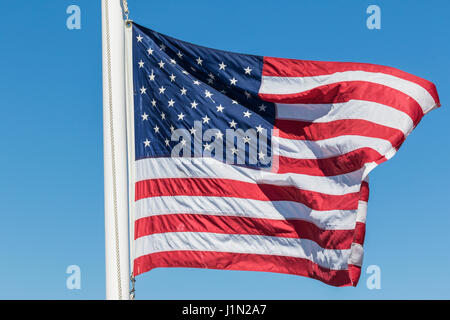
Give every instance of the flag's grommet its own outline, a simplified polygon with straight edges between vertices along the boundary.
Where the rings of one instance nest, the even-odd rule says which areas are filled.
[[[128,19],[125,21],[125,24],[127,28],[131,28],[132,26],[133,21]]]

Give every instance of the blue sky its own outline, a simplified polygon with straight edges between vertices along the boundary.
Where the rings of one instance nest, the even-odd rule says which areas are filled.
[[[449,237],[450,213],[448,203],[450,171],[447,164],[450,154],[450,143],[448,138],[450,53],[448,12],[450,8],[448,1],[336,1],[332,0],[312,1],[159,1],[129,0],[131,18],[142,25],[183,40],[214,48],[252,54],[299,59],[368,62],[396,67],[434,82],[437,86],[443,107],[428,114],[409,137],[395,157],[372,172],[363,272],[358,288],[334,288],[312,279],[282,274],[191,269],[158,269],[138,277],[137,298],[145,299],[450,299],[450,270]],[[1,100],[0,117],[0,161],[0,299],[103,299],[105,283],[104,263],[101,32],[100,0],[49,0],[45,1],[0,1],[1,20],[0,83]],[[70,265],[80,265],[82,290],[67,290],[65,269]],[[68,30],[66,8],[73,4],[81,6],[82,30]],[[370,264],[381,267],[381,290],[367,289],[365,270]],[[372,3],[381,7],[381,30],[368,30],[366,9]]]

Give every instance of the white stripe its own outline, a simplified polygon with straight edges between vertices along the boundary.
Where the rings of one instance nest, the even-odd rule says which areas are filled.
[[[172,214],[201,214],[225,216],[234,216],[241,217],[280,220],[294,219],[308,221],[325,230],[351,230],[355,228],[355,222],[357,210],[342,210],[320,211],[314,210],[300,203],[289,201],[264,201],[248,199],[225,197],[204,197],[182,196],[166,196],[162,197],[155,197],[138,200],[135,205],[135,218],[139,219],[152,216]]]
[[[366,223],[367,209],[367,202],[365,201],[360,200],[358,204],[357,216],[356,217],[356,222]]]
[[[319,192],[334,195],[341,195],[349,193],[359,192],[364,168],[353,172],[341,175],[327,177],[288,173],[282,174],[260,170],[256,170],[223,163],[212,158],[148,158],[136,161],[136,181],[141,181],[151,179],[178,178],[208,178],[229,179],[258,184],[270,184],[282,186],[294,186],[304,190]]]
[[[393,148],[390,142],[386,140],[378,138],[359,136],[354,135],[348,136],[340,136],[316,141],[302,140],[294,140],[277,137],[272,137],[272,139],[277,141],[279,145],[278,155],[298,159],[317,159],[334,157],[365,147],[371,148],[383,155],[385,154]]]
[[[412,130],[414,124],[410,116],[403,112],[385,105],[373,102],[357,100],[351,100],[345,103],[323,104],[276,104],[277,108],[277,119],[298,120],[316,123],[324,123],[332,121],[348,119],[357,119],[369,121],[373,123],[400,130],[406,135]]]
[[[350,254],[350,250],[344,250],[322,249],[318,244],[313,241],[305,239],[288,238],[253,235],[238,235],[207,233],[178,232],[170,233],[154,234],[136,239],[136,258],[154,253],[169,251],[208,251],[253,254],[278,255],[307,259],[323,267],[335,270],[343,270],[347,269],[347,262]]]
[[[352,243],[351,248],[351,253],[349,257],[348,264],[356,265],[357,266],[361,267],[362,265],[363,258],[364,254],[364,250],[362,246],[360,244],[356,243]]]
[[[333,74],[308,77],[283,77],[263,76],[261,86],[259,93],[264,94],[291,94],[298,93],[310,90],[320,86],[346,81],[363,81],[375,83],[387,86],[400,91],[417,101],[425,113],[434,107],[436,103],[433,98],[427,90],[421,86],[413,82],[387,74],[362,71],[348,71],[344,72],[338,72]]]

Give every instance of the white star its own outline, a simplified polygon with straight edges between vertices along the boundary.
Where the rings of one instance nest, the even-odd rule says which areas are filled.
[[[246,96],[248,100],[251,96],[251,94],[246,91],[244,93]]]
[[[139,90],[141,91],[141,95],[144,94],[146,94],[146,90],[147,90],[144,86]]]
[[[162,45],[161,43],[160,50],[165,51],[166,47],[163,43]]]
[[[182,70],[182,73],[186,75],[189,75],[189,72],[185,71],[187,70]]]
[[[202,60],[199,56],[197,60],[196,60],[198,65],[202,65],[203,60]]]
[[[149,76],[150,81],[154,81],[155,79],[155,75],[153,70],[152,68],[152,72]]]
[[[195,134],[197,130],[193,127],[189,130],[192,135],[196,135]]]
[[[164,93],[166,89],[165,87],[164,89],[163,85],[160,89],[159,87],[159,92],[160,94],[164,94]]]
[[[252,70],[249,66],[248,67],[244,69],[245,73],[245,74],[249,74],[250,75]]]
[[[213,79],[209,78],[207,80],[208,84],[212,84],[213,83]]]
[[[205,97],[207,98],[211,98],[211,100],[213,95],[209,90],[205,90]]]
[[[142,115],[141,116],[143,121],[148,120],[148,117],[149,115],[145,113]]]
[[[250,143],[251,139],[251,138],[247,136],[243,138],[244,143]]]
[[[196,109],[198,104],[195,100],[191,103],[191,108]]]
[[[224,90],[219,91],[223,94],[224,94],[228,93]]]
[[[232,148],[231,151],[233,155],[236,154],[237,156],[238,153],[238,149],[234,148]]]
[[[138,37],[137,35],[137,40],[138,42],[142,42],[143,37],[140,35]]]
[[[266,105],[262,104],[263,105],[259,106],[259,111],[265,111],[266,109]]]
[[[237,104],[239,103],[235,100],[232,100],[232,104]]]
[[[147,50],[147,51],[149,55],[153,55],[154,50],[150,48]]]
[[[139,68],[143,68],[144,67],[144,63],[141,59],[138,63],[139,64]]]
[[[183,113],[180,113],[178,116],[178,120],[183,120],[185,116]]]
[[[233,119],[231,122],[229,122],[231,128],[236,128],[237,124]]]
[[[216,139],[218,140],[222,140],[223,138],[223,132],[222,134],[219,130],[216,134]]]
[[[159,128],[157,125],[153,128],[156,134],[157,133],[159,132]]]
[[[167,138],[165,141],[166,146],[170,146],[170,142]]]
[[[263,129],[264,128],[260,125],[256,127],[256,129],[258,133],[262,133]]]
[[[161,113],[161,119],[164,120],[165,120],[166,116],[165,113]]]
[[[171,82],[175,81],[176,76],[172,74],[171,73],[170,80]]]
[[[163,69],[165,64],[162,60],[158,63],[158,64],[161,69]]]
[[[259,152],[258,155],[258,156],[260,160],[263,159],[264,159],[265,155],[263,152]]]
[[[205,150],[211,150],[211,148],[210,144],[206,143],[204,146]]]
[[[177,56],[181,59],[183,56],[183,54],[179,51],[178,50]]]
[[[181,93],[181,95],[186,95],[187,91],[188,90],[183,87],[184,88],[180,89]]]
[[[147,138],[144,142],[144,147],[149,147],[150,145],[151,140],[150,142]]]
[[[172,59],[170,59],[170,63],[175,64],[176,64],[176,59],[175,61],[172,57]]]
[[[230,85],[236,85],[237,81],[238,80],[233,77],[234,78],[230,79]]]
[[[181,143],[184,147],[185,146],[187,142],[183,137],[183,141],[182,139]]]
[[[250,118],[251,114],[251,112],[247,111],[243,113],[244,117]]]
[[[156,100],[153,99],[151,102],[152,106],[156,107]]]
[[[175,129],[172,124],[170,127],[171,132],[173,132]]]
[[[193,83],[196,85],[200,85],[200,82],[198,80],[194,80]]]
[[[205,117],[201,118],[203,119],[203,123],[208,123],[209,124],[210,119],[206,114]]]
[[[168,102],[168,106],[171,107],[173,107],[175,103],[176,102],[172,99],[171,98]]]
[[[219,63],[219,70],[225,70],[226,66],[223,61],[220,65]]]
[[[215,76],[211,73],[210,72],[208,76],[210,76],[208,77],[214,80],[215,78]]]
[[[217,112],[223,112],[224,108],[222,105],[220,105],[215,108],[217,108]]]

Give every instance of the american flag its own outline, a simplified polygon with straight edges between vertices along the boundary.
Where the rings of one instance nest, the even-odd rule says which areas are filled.
[[[311,277],[334,286],[356,286],[361,272],[368,193],[368,175],[371,170],[394,155],[408,135],[426,113],[440,105],[435,86],[430,82],[393,68],[371,64],[309,61],[275,58],[233,53],[199,46],[178,40],[134,24],[132,41],[133,63],[135,161],[133,165],[135,198],[133,213],[134,225],[134,276],[158,267],[185,267],[276,272]]]

